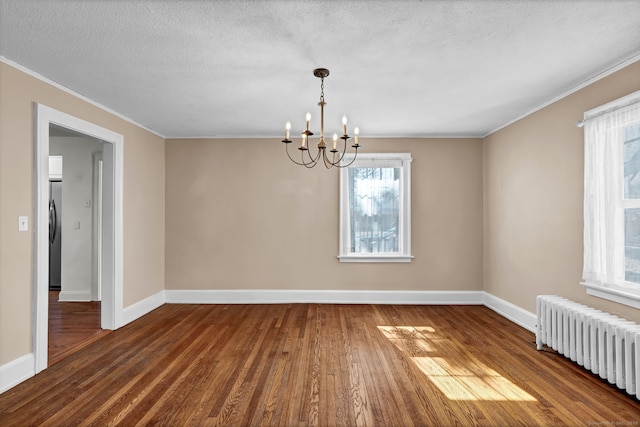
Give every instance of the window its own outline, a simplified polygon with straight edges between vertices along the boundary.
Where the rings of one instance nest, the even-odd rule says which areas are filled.
[[[640,308],[640,91],[626,97],[585,113],[585,184],[584,207],[584,259],[583,282],[589,294]]]
[[[623,208],[624,216],[624,224],[623,228],[624,236],[624,264],[625,280],[632,283],[640,284],[640,117],[639,122],[624,128],[623,147],[623,165],[624,195],[620,202]]]
[[[340,170],[340,251],[339,258],[341,262],[411,262],[410,231],[410,175],[411,155],[407,153],[382,153],[378,154],[359,154],[353,164]],[[348,163],[353,157],[345,158]]]

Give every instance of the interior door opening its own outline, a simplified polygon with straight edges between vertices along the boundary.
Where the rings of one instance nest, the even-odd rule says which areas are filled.
[[[107,330],[118,329],[123,323],[123,286],[122,282],[123,234],[122,188],[123,180],[123,139],[122,135],[41,104],[35,104],[36,126],[35,148],[36,156],[35,178],[34,247],[34,329],[33,340],[35,372],[39,373],[48,366],[49,298],[49,175],[50,133],[59,131],[66,132],[101,141],[102,151],[98,163],[99,169],[101,200],[98,204],[100,227],[98,249],[90,243],[88,252],[101,257],[98,263],[90,260],[89,289],[69,288],[69,298],[84,298],[89,300],[97,296],[102,300],[100,304],[100,328]],[[92,222],[95,211],[94,195],[90,195],[79,205],[78,218],[67,217],[71,222],[71,230],[83,230],[83,226]],[[89,156],[89,178],[94,179],[95,156]],[[64,260],[63,262],[61,288],[65,288]],[[91,220],[82,219],[80,215],[88,215]],[[96,233],[89,226],[89,236]],[[94,283],[95,276],[99,276],[99,284]],[[93,181],[89,187],[96,187]],[[93,272],[97,266],[99,273]]]
[[[104,143],[100,140],[50,123],[49,134],[49,297],[48,367],[81,348],[103,334],[101,327],[101,278],[102,196],[102,154]]]

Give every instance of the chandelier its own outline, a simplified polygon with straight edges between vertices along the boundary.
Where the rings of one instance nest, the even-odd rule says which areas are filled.
[[[354,155],[349,163],[343,164],[342,161],[347,151],[347,141],[352,138],[348,135],[347,126],[347,118],[343,114],[342,121],[342,131],[343,135],[339,137],[336,133],[333,134],[332,143],[332,147],[327,155],[327,145],[325,141],[324,126],[324,107],[326,103],[324,100],[324,80],[329,74],[329,70],[324,68],[318,68],[313,71],[313,75],[321,79],[321,89],[320,100],[318,104],[320,107],[320,137],[315,154],[312,154],[309,145],[310,142],[309,137],[314,134],[310,131],[310,125],[311,115],[308,111],[306,115],[306,128],[301,134],[301,143],[297,150],[301,151],[299,160],[294,159],[289,152],[289,145],[293,142],[290,138],[290,133],[291,123],[287,122],[285,128],[285,137],[282,141],[285,145],[286,152],[290,160],[297,164],[308,168],[312,168],[322,161],[326,168],[337,167],[346,167],[353,163],[355,160],[359,146],[358,142],[359,128],[354,127],[354,144],[350,147],[354,148]],[[338,148],[338,139],[342,139],[340,146],[340,151]]]

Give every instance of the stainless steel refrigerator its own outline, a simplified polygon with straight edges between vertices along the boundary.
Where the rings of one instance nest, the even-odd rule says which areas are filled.
[[[49,290],[61,290],[61,248],[62,230],[61,226],[62,210],[62,181],[50,181],[49,186],[49,268]]]

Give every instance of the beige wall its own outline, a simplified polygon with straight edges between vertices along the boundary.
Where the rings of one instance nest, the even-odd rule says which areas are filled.
[[[41,103],[124,135],[124,303],[125,307],[164,289],[164,189],[165,183],[164,140],[82,100],[0,62],[0,365],[32,352],[32,290],[33,192],[34,102]],[[17,232],[17,219],[19,215],[29,215],[30,232]]]
[[[557,294],[640,322],[640,311],[629,307],[586,295],[584,288],[580,284],[582,271],[583,189],[583,131],[575,125],[586,111],[640,89],[640,61],[629,66],[485,138],[483,145],[484,167],[484,285],[485,291],[535,313],[535,296],[541,294]]]
[[[478,139],[379,139],[362,141],[365,152],[410,152],[412,156],[412,251],[415,258],[410,264],[340,263],[336,257],[338,253],[339,170],[326,170],[321,165],[311,170],[292,164],[285,155],[283,144],[276,139],[257,140],[168,140],[166,146],[167,200],[166,223],[166,289],[277,289],[350,290],[482,290],[482,142]]]

